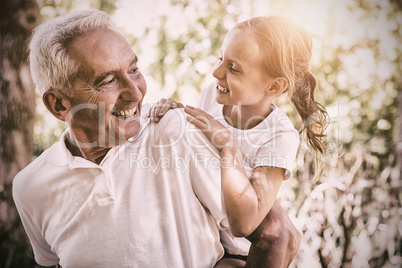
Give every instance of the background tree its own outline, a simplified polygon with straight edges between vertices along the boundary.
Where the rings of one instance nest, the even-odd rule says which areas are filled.
[[[37,95],[29,73],[27,44],[32,31],[41,21],[40,6],[47,19],[65,13],[72,9],[75,5],[74,1],[39,1],[39,6],[36,0],[2,0],[0,10],[0,53],[1,57],[0,82],[0,267],[34,267],[36,264],[33,258],[32,250],[20,220],[12,199],[12,180],[19,171],[32,161],[33,157],[41,153],[45,147],[37,141],[43,141],[47,146],[49,138],[37,134],[34,140],[34,122],[38,126],[47,124],[40,112],[36,118],[35,101]],[[115,0],[93,0],[88,6],[113,13],[115,6]],[[59,123],[57,128],[63,125]]]
[[[140,59],[139,65],[147,80],[148,90],[145,102],[153,102],[162,97],[172,96],[188,104],[196,104],[202,89],[213,80],[211,73],[219,55],[219,50],[226,32],[234,23],[259,15],[274,14],[287,17],[306,28],[313,38],[314,46],[312,64],[319,83],[319,92],[317,96],[330,112],[331,122],[328,132],[328,153],[321,156],[327,164],[327,171],[319,183],[311,185],[313,156],[302,145],[299,151],[294,178],[284,183],[279,196],[281,203],[303,234],[302,246],[291,267],[400,267],[402,262],[401,221],[402,123],[401,119],[402,95],[401,73],[402,23],[401,0],[210,0],[206,1],[188,0],[118,1],[72,0],[68,1],[40,0],[41,16],[45,20],[77,8],[96,8],[106,10],[132,45]],[[52,118],[38,101],[34,135],[34,156],[39,154],[57,140],[65,126]],[[10,264],[17,254],[26,257],[25,264],[31,261],[30,249],[8,250],[12,255],[1,255],[0,259]],[[2,250],[19,246],[12,238],[25,236],[1,231]],[[300,123],[292,104],[282,100],[279,104],[298,127]],[[2,202],[0,209],[3,218],[9,218],[10,199],[5,198],[5,185],[0,192]],[[1,73],[11,67],[2,65]],[[4,105],[2,101],[0,108],[2,117]],[[4,83],[2,75],[1,82],[2,95]]]
[[[33,137],[33,130],[35,115],[35,91],[30,79],[26,48],[26,41],[30,35],[32,30],[40,21],[39,9],[35,0],[2,0],[0,11],[0,49],[1,59],[0,64],[1,68],[0,75],[0,200],[0,267],[24,267],[33,266],[32,255],[29,249],[27,240],[12,199],[11,190],[12,181],[17,172],[27,165],[32,159]]]
[[[289,213],[295,216],[297,224],[303,232],[303,243],[294,265],[304,267],[398,267],[402,264],[401,253],[401,163],[398,159],[398,122],[401,112],[397,98],[401,91],[401,33],[402,15],[400,9],[392,2],[386,1],[356,0],[354,1],[304,1],[300,4],[296,1],[272,1],[273,13],[282,14],[307,25],[314,22],[321,14],[309,18],[293,16],[298,10],[319,9],[325,17],[324,24],[311,27],[316,51],[313,60],[314,68],[317,75],[322,99],[330,111],[332,121],[329,131],[329,153],[323,157],[327,163],[327,172],[319,184],[311,185],[311,155],[302,146],[298,156],[298,167],[292,187],[286,188],[282,196],[283,204],[287,204]]]
[[[148,73],[157,82],[162,94],[154,94],[158,97],[170,95],[187,103],[196,100],[201,89],[213,79],[210,75],[210,71],[216,62],[219,48],[227,31],[233,23],[242,19],[241,15],[251,16],[270,13],[285,16],[304,26],[313,37],[314,47],[312,63],[319,82],[319,100],[330,110],[331,122],[328,132],[328,153],[321,156],[327,164],[327,172],[319,184],[311,185],[313,156],[302,145],[297,158],[298,166],[293,180],[284,183],[280,195],[281,202],[303,234],[302,247],[292,266],[301,267],[399,267],[402,263],[401,182],[401,105],[398,109],[398,94],[401,101],[401,57],[402,15],[398,5],[401,1],[352,0],[328,1],[308,0],[271,0],[269,9],[257,10],[262,1],[212,1],[202,4],[191,1],[171,1],[171,9],[157,17],[158,22],[134,43],[141,52],[141,43],[153,29],[158,37],[155,50],[157,57],[149,66]],[[297,114],[290,103],[283,101],[280,105],[294,121],[295,125],[300,125]],[[159,92],[152,87],[148,93]],[[180,11],[179,15],[171,11],[176,9]],[[183,29],[175,25],[187,25]]]

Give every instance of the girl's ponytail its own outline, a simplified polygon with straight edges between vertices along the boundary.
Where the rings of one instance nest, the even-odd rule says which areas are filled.
[[[315,174],[312,182],[317,182],[321,176],[323,169],[323,163],[319,154],[324,154],[326,150],[324,143],[325,136],[324,132],[328,124],[328,114],[325,108],[319,103],[315,101],[314,96],[317,82],[313,74],[308,70],[294,85],[294,89],[292,93],[291,100],[302,119],[303,125],[299,131],[299,133],[303,135],[308,146],[314,151],[315,161]]]
[[[257,42],[262,53],[262,63],[268,75],[273,78],[281,77],[286,78],[289,84],[287,91],[291,99],[303,121],[303,126],[300,131],[305,139],[306,143],[315,157],[315,174],[312,181],[315,182],[320,178],[323,170],[323,164],[321,154],[325,153],[325,149],[324,140],[325,136],[324,132],[328,123],[328,118],[326,109],[314,100],[314,95],[317,83],[315,78],[309,70],[309,62],[311,58],[312,50],[312,40],[308,33],[301,27],[287,19],[276,16],[270,16],[268,17],[257,17],[241,23],[237,24],[237,28],[250,30],[254,35]]]

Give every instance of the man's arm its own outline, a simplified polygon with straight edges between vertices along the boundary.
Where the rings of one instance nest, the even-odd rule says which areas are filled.
[[[294,258],[299,248],[301,239],[301,235],[291,221],[284,209],[276,201],[268,214],[256,230],[249,236],[247,238],[252,244],[249,253],[246,266],[244,266],[250,268],[259,267],[264,267],[277,268],[288,267]]]

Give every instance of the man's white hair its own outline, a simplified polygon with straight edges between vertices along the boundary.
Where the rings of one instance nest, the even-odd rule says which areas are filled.
[[[34,82],[41,94],[51,89],[58,91],[68,97],[72,97],[71,83],[76,76],[81,66],[69,57],[67,47],[73,40],[89,31],[99,28],[107,27],[111,27],[111,20],[106,12],[95,10],[80,10],[50,20],[38,26],[34,30],[29,47],[30,52],[29,56],[31,75]]]

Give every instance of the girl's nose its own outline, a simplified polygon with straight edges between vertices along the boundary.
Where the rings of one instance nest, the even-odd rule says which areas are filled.
[[[212,73],[215,78],[219,79],[223,79],[225,75],[223,66],[222,65],[222,61],[220,61],[216,66]]]

